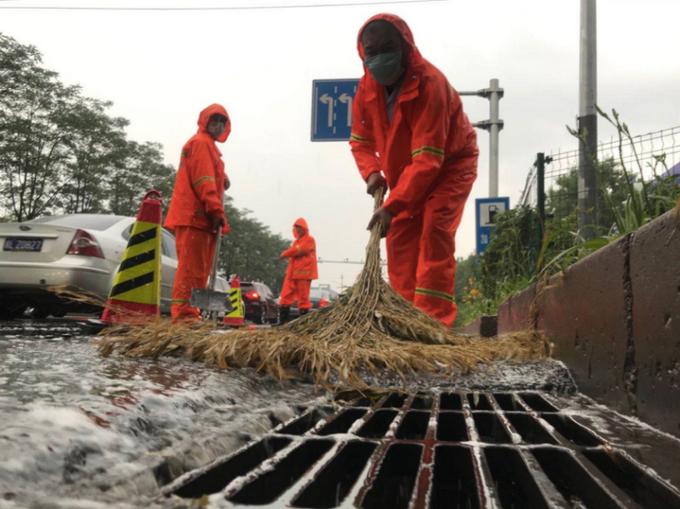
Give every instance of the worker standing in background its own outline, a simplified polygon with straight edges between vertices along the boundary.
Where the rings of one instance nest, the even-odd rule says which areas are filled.
[[[307,222],[303,218],[299,218],[294,222],[293,233],[295,239],[290,248],[281,253],[280,258],[289,258],[287,269],[280,296],[280,323],[288,322],[290,315],[290,308],[297,300],[300,315],[306,314],[311,307],[310,295],[311,281],[318,278],[316,247],[315,240],[309,233]]]
[[[173,321],[187,320],[191,321],[200,320],[200,310],[190,305],[192,288],[205,289],[211,270],[218,231],[226,235],[230,230],[224,211],[224,193],[230,186],[216,141],[224,144],[231,130],[230,119],[224,107],[218,104],[212,104],[203,110],[199,116],[197,133],[188,140],[182,150],[180,166],[176,176],[174,188],[164,227],[174,230],[178,261],[172,292],[171,315]]]
[[[388,187],[389,194],[382,207],[375,212],[368,225],[369,229],[377,222],[381,222],[386,235],[388,273],[391,286],[406,299],[447,326],[452,326],[456,316],[454,297],[455,278],[454,237],[461,220],[465,203],[476,178],[478,151],[475,131],[463,110],[460,97],[440,71],[420,55],[408,26],[401,18],[390,14],[379,14],[369,19],[360,30],[358,37],[358,49],[365,70],[354,99],[350,144],[357,165],[371,195],[381,187]]]

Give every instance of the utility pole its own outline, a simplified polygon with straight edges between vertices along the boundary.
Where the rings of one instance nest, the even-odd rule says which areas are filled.
[[[579,146],[578,193],[578,229],[585,239],[595,238],[598,215],[597,192],[597,147],[598,143],[597,126],[597,56],[596,33],[596,0],[581,0],[580,7],[580,67],[579,90],[579,111],[578,124]]]
[[[473,91],[468,91],[458,92],[462,96],[477,96],[489,99],[490,105],[490,119],[474,123],[473,126],[479,128],[489,131],[490,138],[489,149],[489,197],[498,197],[498,174],[499,152],[499,133],[505,124],[499,117],[499,103],[504,94],[504,90],[500,88],[498,79],[491,79],[489,83],[489,88]]]

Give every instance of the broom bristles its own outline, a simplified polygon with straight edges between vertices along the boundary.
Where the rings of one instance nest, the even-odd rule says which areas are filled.
[[[171,324],[168,320],[155,321],[144,327],[114,327],[104,330],[98,344],[99,351],[105,356],[116,352],[133,357],[158,357],[162,355],[180,355],[221,368],[235,368],[250,367],[279,379],[308,378],[321,385],[345,385],[364,389],[371,382],[367,381],[379,375],[397,376],[403,379],[418,373],[435,373],[448,375],[467,372],[479,364],[501,359],[529,359],[546,356],[545,341],[534,332],[509,335],[493,340],[472,337],[454,333],[401,297],[382,279],[380,264],[380,232],[383,226],[377,223],[372,230],[366,252],[366,263],[355,284],[330,306],[319,312],[310,313],[280,327],[269,329],[223,331],[208,322],[196,325]],[[375,195],[375,210],[382,204],[382,191]]]

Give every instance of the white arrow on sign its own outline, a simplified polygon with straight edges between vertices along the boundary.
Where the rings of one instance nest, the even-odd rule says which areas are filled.
[[[333,126],[333,118],[334,100],[332,97],[325,93],[319,98],[321,103],[328,105],[328,126],[329,128]]]
[[[347,105],[347,126],[351,128],[352,122],[352,105],[353,97],[345,93],[344,93],[339,96],[339,101]]]

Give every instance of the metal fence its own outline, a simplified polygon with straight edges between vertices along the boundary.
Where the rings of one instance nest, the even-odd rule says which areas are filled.
[[[620,140],[612,137],[609,141],[601,142],[598,146],[598,161],[601,169],[609,172],[610,178],[615,179],[616,174],[620,175],[623,167],[634,178],[648,181],[669,171],[676,165],[680,165],[680,126],[673,127],[628,138],[624,137]],[[545,172],[544,185],[546,200],[546,215],[559,218],[576,209],[578,194],[577,178],[579,155],[578,149],[546,153],[545,159]],[[534,207],[538,205],[538,191],[537,166],[535,162],[529,170],[519,204]]]

